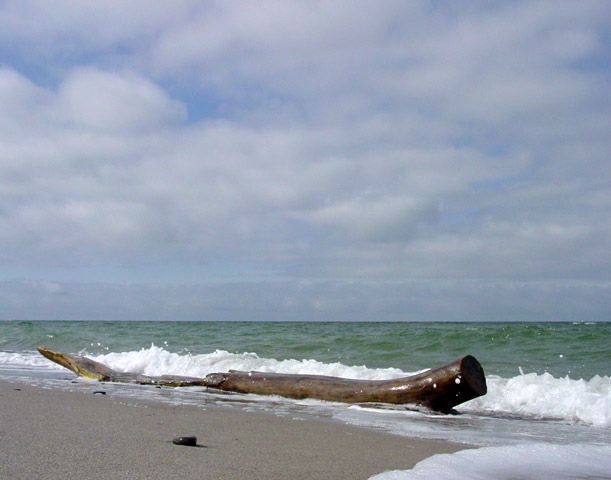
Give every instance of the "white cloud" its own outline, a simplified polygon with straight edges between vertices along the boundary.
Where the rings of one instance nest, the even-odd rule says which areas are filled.
[[[24,76],[5,66],[0,66],[0,112],[0,124],[2,133],[3,143],[0,147],[6,148],[5,142],[10,142],[16,133],[28,126],[35,129],[38,124],[37,117],[33,112],[39,113],[50,100],[48,92],[36,85]]]
[[[132,73],[120,74],[105,72],[95,69],[87,68],[74,71],[61,83],[57,109],[65,114],[67,119],[74,128],[84,128],[96,131],[110,131],[127,135],[150,129],[164,127],[186,119],[186,106],[180,102],[170,99],[162,89],[143,77]]]
[[[420,222],[433,220],[438,214],[436,206],[405,196],[374,198],[365,197],[351,198],[344,202],[335,203],[324,207],[312,214],[313,221],[332,226],[338,229],[347,230],[347,238],[355,236],[359,239],[389,241],[405,241],[415,234]]]

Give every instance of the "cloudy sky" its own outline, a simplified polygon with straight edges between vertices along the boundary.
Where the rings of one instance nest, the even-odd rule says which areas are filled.
[[[610,94],[611,4],[607,1],[341,1],[56,1],[0,0],[0,319],[352,320],[611,320],[611,98]]]

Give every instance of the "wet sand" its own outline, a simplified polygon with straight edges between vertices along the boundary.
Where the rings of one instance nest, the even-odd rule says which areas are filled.
[[[234,408],[181,406],[123,398],[118,396],[93,394],[93,390],[103,390],[103,384],[81,393],[48,389],[0,380],[0,479],[43,479],[78,478],[82,480],[115,478],[144,479],[364,479],[387,470],[412,468],[419,461],[437,453],[448,453],[467,448],[463,445],[407,438],[321,420],[298,420],[271,414],[248,412]],[[198,447],[179,446],[172,443],[173,437],[197,435]]]

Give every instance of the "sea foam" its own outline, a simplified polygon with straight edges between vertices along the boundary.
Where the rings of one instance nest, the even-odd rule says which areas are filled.
[[[254,352],[234,353],[223,350],[217,350],[211,353],[198,355],[173,353],[153,345],[148,349],[143,349],[139,351],[116,353],[111,353],[90,357],[95,360],[117,370],[128,371],[154,376],[166,374],[201,377],[214,372],[225,372],[229,370],[236,370],[270,372],[293,374],[304,374],[327,375],[349,378],[370,379],[385,379],[405,376],[411,374],[395,368],[374,369],[363,366],[350,366],[339,363],[325,363],[311,359],[298,360],[294,359],[280,360],[260,357]]]
[[[65,368],[59,365],[49,361],[37,352],[0,352],[0,366],[17,367],[31,367],[45,369],[60,370]]]
[[[596,376],[587,381],[583,379],[556,378],[547,373],[540,375],[532,373],[519,375],[509,379],[493,376],[487,377],[488,393],[465,404],[460,410],[468,412],[505,412],[510,414],[543,419],[562,419],[603,428],[611,426],[611,378],[607,376]]]
[[[571,445],[532,444],[519,446],[487,447],[460,451],[456,453],[435,455],[418,463],[413,469],[404,471],[389,471],[373,476],[369,480],[418,480],[422,479],[451,480],[528,480],[535,478],[542,480],[572,480],[578,478],[611,478],[611,446],[589,445],[581,444]]]
[[[557,378],[547,373],[540,375],[531,372],[507,379],[496,376],[487,376],[488,393],[461,406],[461,412],[511,415],[534,418],[563,420],[604,428],[611,426],[611,378],[596,376],[590,380],[563,378]],[[210,373],[236,370],[304,374],[327,375],[348,378],[375,380],[394,378],[415,374],[394,368],[377,369],[364,366],[353,366],[340,363],[325,363],[311,359],[296,360],[292,359],[280,360],[260,357],[255,353],[233,353],[218,349],[212,353],[196,355],[173,353],[154,345],[149,348],[137,351],[103,354],[92,358],[117,370],[130,371],[153,376],[168,374],[202,377]]]
[[[488,394],[459,406],[461,412],[477,415],[510,416],[548,420],[558,420],[606,429],[611,427],[611,378],[607,376],[596,376],[589,380],[554,377],[548,373],[542,374],[528,373],[509,378],[487,376]],[[236,353],[220,350],[205,354],[175,353],[152,344],[151,348],[125,352],[114,352],[98,355],[91,355],[85,350],[79,353],[120,371],[129,371],[154,376],[168,374],[201,377],[213,372],[223,372],[232,369],[237,370],[338,376],[348,378],[377,380],[401,377],[416,373],[393,368],[370,368],[363,366],[321,362],[313,359],[283,359],[263,358],[252,352]],[[58,370],[64,368],[49,361],[36,352],[0,352],[0,364]]]

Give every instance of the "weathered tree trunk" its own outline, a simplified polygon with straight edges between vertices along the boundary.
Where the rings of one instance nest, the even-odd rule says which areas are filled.
[[[456,405],[485,394],[487,390],[483,369],[477,360],[469,355],[461,358],[444,366],[415,375],[396,379],[371,381],[312,375],[296,375],[272,373],[232,371],[224,373],[212,373],[203,378],[172,376],[151,377],[129,372],[117,372],[99,363],[87,358],[52,351],[44,347],[39,347],[40,353],[51,360],[73,371],[78,375],[103,381],[174,386],[203,386],[213,389],[233,392],[266,395],[277,395],[296,399],[309,398],[331,401],[351,403],[382,403],[420,405],[436,411],[448,413]]]

